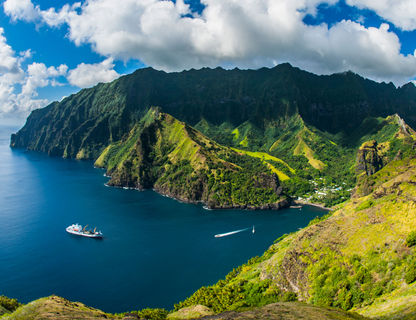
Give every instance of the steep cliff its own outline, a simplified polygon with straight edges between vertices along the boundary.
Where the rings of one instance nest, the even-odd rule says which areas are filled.
[[[277,140],[281,132],[285,130],[286,119],[299,114],[305,122],[323,132],[350,134],[367,117],[385,117],[391,114],[398,113],[411,125],[415,124],[416,88],[411,84],[405,87],[397,89],[392,84],[378,83],[363,78],[353,73],[336,74],[329,76],[318,76],[293,67],[288,64],[283,64],[271,69],[245,70],[202,69],[186,71],[178,73],[166,73],[148,68],[142,69],[107,84],[100,84],[92,88],[83,90],[43,109],[33,111],[24,127],[11,140],[11,146],[46,152],[53,155],[75,158],[96,158],[108,144],[120,140],[123,135],[129,132],[150,106],[155,105],[159,106],[166,112],[192,126],[204,121],[215,126],[238,128],[243,132],[247,130],[258,135],[266,135]],[[257,149],[264,144],[254,138],[243,143],[251,149]],[[222,142],[220,132],[211,133],[202,131],[224,145],[229,137],[225,135]]]
[[[357,172],[359,173],[363,171],[369,176],[377,172],[383,167],[383,163],[382,158],[380,154],[380,150],[377,141],[373,140],[364,143],[359,149],[357,155]]]

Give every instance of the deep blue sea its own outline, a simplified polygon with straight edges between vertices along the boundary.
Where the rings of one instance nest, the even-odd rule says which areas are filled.
[[[311,219],[325,213],[321,210],[310,207],[277,211],[208,211],[197,205],[183,204],[150,191],[141,192],[107,187],[103,170],[93,168],[92,162],[51,158],[43,154],[9,149],[9,137],[14,128],[0,127],[0,293],[27,302],[47,295],[56,294],[110,312],[119,312],[150,307],[172,308],[173,304],[187,297],[201,286],[213,284],[234,268],[256,255],[260,255],[281,235],[306,226]],[[96,226],[106,235],[103,240],[84,238],[71,235],[65,232],[65,228],[72,223],[88,224],[92,227]],[[254,226],[256,230],[255,235],[248,231],[222,238],[214,238],[216,234]]]

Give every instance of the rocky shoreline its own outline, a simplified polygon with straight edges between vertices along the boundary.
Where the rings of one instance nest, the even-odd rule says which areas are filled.
[[[292,200],[287,198],[283,199],[278,202],[269,204],[265,204],[257,206],[249,205],[235,205],[223,204],[223,205],[210,202],[206,202],[202,200],[195,200],[183,198],[169,192],[165,190],[154,187],[150,189],[165,197],[167,197],[182,203],[190,204],[203,205],[204,208],[208,210],[230,210],[234,209],[241,210],[253,210],[251,211],[260,210],[277,210],[289,208],[293,204]],[[137,187],[130,187],[122,185],[111,183],[105,183],[106,186],[127,189],[132,190],[143,191],[147,188]],[[112,178],[106,174],[105,177]]]
[[[313,203],[301,200],[294,200],[292,201],[293,205],[302,205],[300,206],[306,205],[316,207],[325,210],[329,211],[333,211],[334,209],[326,207],[322,204]]]
[[[271,203],[254,206],[252,205],[218,204],[211,201],[207,202],[202,200],[198,200],[186,198],[180,196],[162,188],[158,188],[157,186],[153,186],[151,189],[161,195],[175,200],[182,203],[190,204],[203,205],[204,208],[208,210],[230,210],[234,209],[241,210],[275,210],[286,209],[291,207],[295,207],[307,205],[319,208],[323,210],[332,211],[333,209],[326,207],[322,204],[308,202],[303,200],[294,200],[289,197],[281,200],[275,203]],[[145,188],[142,186],[134,186],[134,187],[123,184],[119,179],[119,183],[115,183],[110,179],[112,178],[107,172],[103,175],[111,180],[109,180],[110,183],[105,184],[106,186],[126,189],[135,190],[139,191],[150,190],[150,188]]]
[[[235,204],[225,205],[217,204],[200,200],[185,199],[161,189],[154,187],[152,190],[162,195],[183,203],[194,204],[199,204],[203,205],[205,209],[210,210],[228,210],[232,209],[247,210],[278,210],[290,207],[290,200],[286,198],[276,203],[264,204],[259,206],[247,205],[233,205]]]

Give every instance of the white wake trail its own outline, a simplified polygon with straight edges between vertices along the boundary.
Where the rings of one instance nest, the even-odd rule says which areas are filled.
[[[216,238],[228,236],[242,232],[246,231],[250,228],[244,228],[246,229],[242,229],[234,231],[233,231],[226,233],[219,234],[215,235]]]

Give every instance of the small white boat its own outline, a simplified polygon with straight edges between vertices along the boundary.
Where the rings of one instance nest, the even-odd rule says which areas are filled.
[[[86,230],[86,229],[88,225],[83,228],[80,224],[71,224],[73,225],[67,227],[66,230],[68,233],[81,236],[93,238],[102,238],[103,236],[102,232],[100,231],[96,231],[96,229],[95,227],[93,231],[89,230]]]
[[[255,232],[255,228],[253,224],[252,232],[254,235]]]

